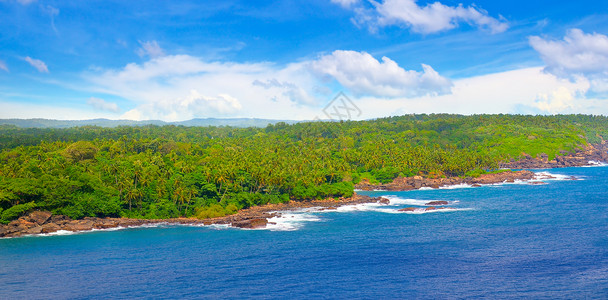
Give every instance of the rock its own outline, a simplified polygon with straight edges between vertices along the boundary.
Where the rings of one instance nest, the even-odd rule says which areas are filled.
[[[26,217],[24,217],[24,219],[30,222],[35,223],[39,225],[43,225],[44,224],[50,219],[52,214],[50,212],[46,211],[35,211],[31,213]]]
[[[378,202],[379,204],[388,205],[390,204],[390,200],[386,198],[383,197],[382,196]]]
[[[434,189],[438,189],[439,187],[439,185],[437,184],[431,184],[430,187]]]
[[[41,226],[41,232],[39,233],[50,233],[55,232],[61,230],[61,228],[59,225],[52,223],[48,223]]]
[[[412,212],[417,210],[417,208],[415,207],[409,207],[401,209],[400,209],[397,211],[404,212]]]
[[[440,200],[442,201],[432,201],[425,204],[426,205],[434,206],[441,205],[448,205],[448,202],[446,201]]]
[[[428,211],[437,210],[438,208],[432,206],[430,207],[425,208],[425,211]]]
[[[85,231],[92,230],[94,227],[94,222],[91,220],[75,220],[65,224],[65,230],[72,231]]]
[[[265,228],[268,223],[268,220],[264,218],[257,218],[255,219],[251,219],[233,222],[232,225],[234,227],[252,229],[261,228]]]
[[[42,226],[37,226],[32,228],[31,228],[26,231],[25,234],[40,234],[42,230]]]
[[[337,210],[337,207],[328,207],[323,209],[321,210]]]
[[[472,187],[481,187],[481,185],[479,184],[472,184]]]
[[[529,182],[530,185],[544,185],[548,183],[540,181],[535,181],[533,182]]]

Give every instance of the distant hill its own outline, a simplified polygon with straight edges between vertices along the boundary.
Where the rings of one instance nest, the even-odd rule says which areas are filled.
[[[38,118],[36,119],[0,119],[0,125],[12,125],[24,128],[63,128],[87,126],[112,127],[125,126],[135,126],[156,125],[160,126],[167,125],[180,125],[189,127],[204,126],[220,126],[243,127],[265,127],[269,124],[274,124],[282,122],[293,124],[299,121],[287,120],[257,119],[258,118],[199,118],[185,121],[173,122],[166,122],[158,120],[135,121],[131,120],[116,120],[102,119],[80,120],[62,120],[42,119]]]

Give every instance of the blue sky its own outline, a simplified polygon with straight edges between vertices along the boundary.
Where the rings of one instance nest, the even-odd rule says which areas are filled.
[[[79,1],[0,0],[0,118],[111,119],[160,119],[170,121],[209,117],[251,117],[281,119],[303,119],[324,118],[323,110],[341,90],[361,111],[360,119],[412,113],[515,113],[538,114],[573,113],[608,114],[608,3],[601,1],[418,1],[411,0],[211,1]]]

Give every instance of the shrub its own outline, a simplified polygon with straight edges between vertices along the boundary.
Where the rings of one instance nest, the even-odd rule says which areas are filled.
[[[7,224],[11,221],[18,218],[23,215],[37,206],[35,202],[27,202],[29,203],[19,204],[14,206],[3,211],[0,219],[0,223]]]

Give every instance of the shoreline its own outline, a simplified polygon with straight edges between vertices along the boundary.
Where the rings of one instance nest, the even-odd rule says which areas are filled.
[[[206,219],[187,218],[159,219],[100,218],[96,217],[88,217],[78,220],[72,220],[65,216],[52,214],[45,211],[34,211],[13,221],[7,225],[0,225],[0,238],[5,238],[51,234],[59,231],[82,232],[120,228],[140,227],[149,225],[153,226],[162,224],[171,225],[189,225],[193,226],[226,225],[238,228],[253,229],[265,228],[273,222],[267,221],[274,217],[280,216],[282,212],[315,207],[323,209],[336,209],[341,206],[368,203],[384,203],[387,199],[383,197],[372,197],[355,193],[351,198],[328,199],[304,201],[290,201],[286,203],[270,204],[243,209],[232,215]],[[493,174],[484,174],[476,178],[464,178],[456,177],[431,179],[418,176],[410,177],[399,177],[389,184],[381,184],[375,185],[365,182],[355,185],[355,189],[361,191],[406,191],[422,189],[435,189],[466,184],[472,187],[521,181],[531,184],[545,184],[536,180],[554,179],[554,177],[545,175],[540,177],[534,172],[527,170],[510,171]],[[570,180],[578,180],[572,176]]]

